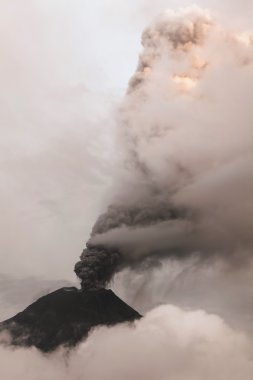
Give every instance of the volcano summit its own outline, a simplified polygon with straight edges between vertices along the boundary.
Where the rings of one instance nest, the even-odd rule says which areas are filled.
[[[86,291],[81,291],[74,287],[66,287],[57,290],[47,295],[40,298],[15,316],[1,323],[0,328],[3,338],[0,337],[0,343],[7,343],[16,346],[21,346],[25,347],[34,346],[44,352],[50,352],[62,345],[66,347],[73,347],[83,339],[87,337],[90,330],[95,327],[101,325],[111,326],[119,323],[128,322],[141,318],[141,315],[125,303],[110,290],[105,289],[101,289]],[[7,341],[5,331],[9,335]]]

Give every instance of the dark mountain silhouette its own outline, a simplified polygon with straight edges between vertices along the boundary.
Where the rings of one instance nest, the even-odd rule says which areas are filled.
[[[40,298],[15,316],[1,323],[0,324],[0,332],[6,331],[10,334],[11,340],[11,345],[28,347],[33,345],[44,352],[49,352],[54,350],[61,345],[68,347],[73,347],[88,335],[89,331],[96,326],[101,325],[111,326],[123,322],[131,322],[142,317],[141,315],[125,303],[110,290],[105,289],[101,289],[86,291],[81,291],[74,287],[64,287]]]

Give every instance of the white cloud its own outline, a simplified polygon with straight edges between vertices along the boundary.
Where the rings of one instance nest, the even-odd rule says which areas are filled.
[[[149,379],[163,380],[169,378],[176,380],[222,380],[226,379],[235,380],[251,380],[253,368],[252,353],[252,343],[250,339],[241,333],[234,331],[229,327],[217,316],[207,314],[203,311],[186,311],[173,306],[166,305],[153,310],[134,326],[121,325],[111,328],[102,327],[94,331],[87,340],[69,355],[64,355],[64,350],[49,356],[40,355],[35,349],[17,349],[1,348],[1,363],[0,372],[1,378],[7,378],[13,380],[24,378],[28,380],[41,380],[47,378],[58,380],[70,379],[75,380],[79,379],[100,380],[122,379],[145,380]]]

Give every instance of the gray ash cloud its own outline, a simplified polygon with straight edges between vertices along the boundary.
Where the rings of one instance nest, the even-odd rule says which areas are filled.
[[[115,180],[115,200],[105,213],[99,217],[93,228],[90,239],[75,269],[84,289],[105,286],[116,272],[127,266],[136,267],[147,261],[153,263],[167,256],[181,259],[195,254],[203,260],[217,256],[232,263],[243,263],[251,254],[253,246],[252,230],[253,210],[253,176],[252,172],[253,152],[253,132],[250,120],[253,116],[251,103],[252,89],[253,36],[248,32],[237,32],[220,26],[208,11],[193,7],[177,12],[167,11],[144,31],[142,39],[143,49],[136,72],[130,81],[127,94],[119,111],[119,149],[124,152],[125,160],[122,164],[124,175]]]
[[[81,285],[84,290],[93,290],[98,288],[103,287],[109,282],[120,264],[120,255],[118,251],[111,249],[106,248],[102,246],[97,245],[93,246],[87,243],[87,248],[83,250],[80,260],[76,264],[74,270],[76,274],[81,280]]]

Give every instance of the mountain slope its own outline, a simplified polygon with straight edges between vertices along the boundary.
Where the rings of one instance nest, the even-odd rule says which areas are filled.
[[[35,346],[42,351],[47,352],[52,351],[61,345],[70,347],[75,345],[80,341],[87,336],[89,331],[94,327],[100,325],[105,325],[109,326],[124,322],[131,322],[141,317],[140,314],[125,303],[110,290],[103,289],[88,291],[81,291],[74,287],[62,288],[38,299],[24,310],[13,317],[1,323],[0,324],[0,332],[7,330],[11,336],[11,344],[19,346]]]

